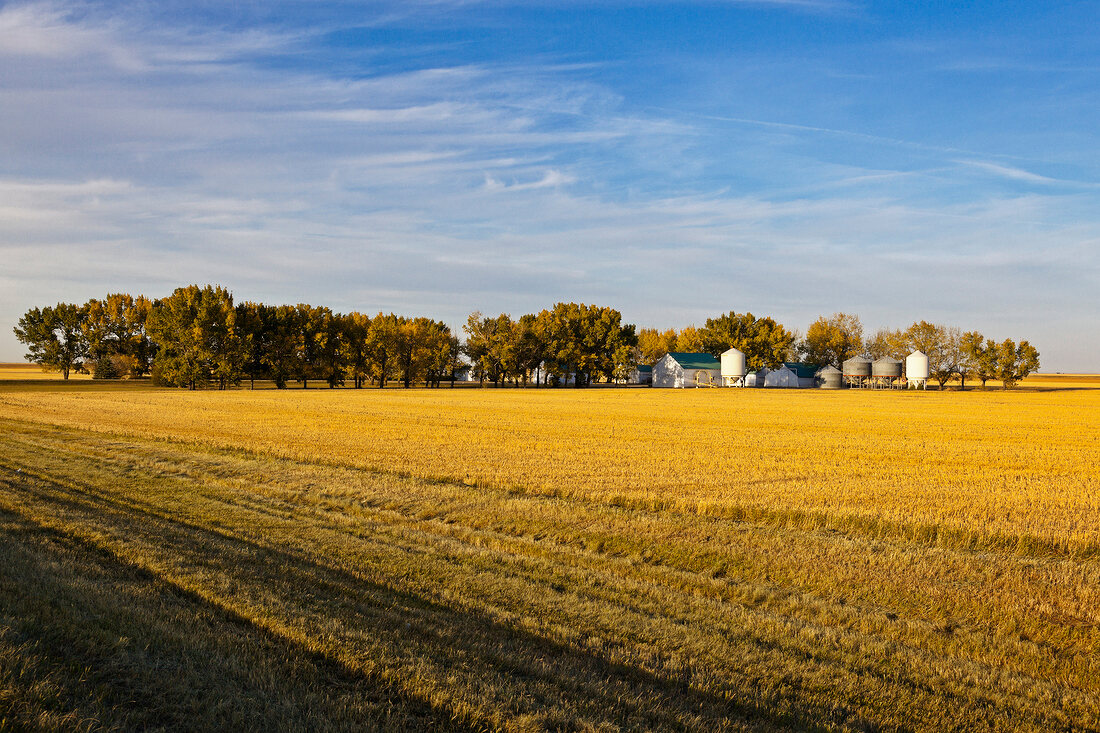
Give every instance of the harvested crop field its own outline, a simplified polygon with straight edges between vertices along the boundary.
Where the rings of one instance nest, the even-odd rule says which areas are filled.
[[[1083,377],[1015,391],[895,393],[705,390],[350,390],[182,392],[135,385],[0,383],[0,533],[6,561],[0,573],[0,727],[255,727],[375,729],[1084,730],[1100,725],[1100,384]]]

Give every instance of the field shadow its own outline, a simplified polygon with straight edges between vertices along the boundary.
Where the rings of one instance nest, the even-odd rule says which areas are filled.
[[[214,591],[195,594],[163,575],[150,576],[146,582],[168,584],[189,604],[251,630],[251,635],[268,645],[260,656],[314,654],[312,664],[341,685],[378,692],[378,677],[363,671],[381,663],[400,684],[419,687],[418,692],[384,686],[403,715],[443,719],[456,729],[502,728],[522,720],[521,728],[572,730],[588,729],[823,730],[844,727],[869,730],[877,727],[837,701],[827,709],[804,704],[798,679],[789,679],[781,697],[761,691],[757,703],[731,699],[693,687],[691,672],[676,668],[665,675],[611,660],[595,652],[524,631],[475,610],[451,606],[362,577],[289,548],[242,537],[112,501],[105,497],[39,479],[18,487],[55,511],[81,514],[90,527],[159,551],[176,554],[186,566],[208,568],[220,576],[208,582],[236,588],[237,597]],[[267,603],[264,613],[286,617],[338,641],[315,645],[310,653],[301,644],[234,609]],[[422,701],[445,693],[447,709],[433,709]],[[85,544],[87,552],[107,553],[101,546],[67,536],[69,541]],[[290,702],[304,691],[292,685],[285,691]]]
[[[266,630],[97,547],[0,509],[0,650],[0,687],[4,692],[0,726],[69,730],[127,729],[208,730],[415,730],[472,731],[445,711],[379,680],[370,678]]]

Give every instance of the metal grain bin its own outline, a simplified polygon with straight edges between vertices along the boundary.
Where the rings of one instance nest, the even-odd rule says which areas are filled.
[[[898,360],[888,357],[884,357],[875,361],[872,366],[872,374],[876,377],[883,377],[893,379],[902,377],[902,363]]]
[[[842,372],[834,367],[830,366],[826,366],[818,371],[816,375],[822,389],[841,389],[843,386]]]
[[[842,369],[843,376],[862,377],[869,377],[872,373],[872,365],[870,360],[862,357],[854,357],[843,362]]]

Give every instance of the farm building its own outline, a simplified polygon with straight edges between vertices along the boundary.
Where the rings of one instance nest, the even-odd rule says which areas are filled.
[[[759,387],[761,388],[765,386],[766,378],[768,371],[766,368],[762,368],[755,372],[751,372],[746,375],[743,383],[745,387]]]
[[[800,388],[812,388],[817,386],[816,376],[818,369],[817,365],[795,362],[785,362],[783,366],[794,373],[798,381],[797,386]]]
[[[652,371],[652,386],[659,388],[686,388],[700,386],[721,385],[721,365],[718,359],[708,353],[696,353],[670,352],[654,365]]]
[[[652,384],[653,378],[653,367],[646,365],[637,365],[631,374],[628,383],[633,384]]]
[[[771,388],[796,388],[799,386],[798,381],[798,377],[796,373],[784,365],[775,370],[769,370],[765,377],[764,386]]]

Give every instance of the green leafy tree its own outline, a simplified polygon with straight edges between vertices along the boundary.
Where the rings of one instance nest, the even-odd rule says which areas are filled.
[[[196,389],[214,382],[222,388],[239,383],[247,357],[235,325],[236,315],[231,294],[220,286],[191,286],[176,289],[170,297],[156,301],[149,320],[150,337],[161,347],[154,363],[154,375],[160,383]]]
[[[998,346],[992,339],[987,339],[977,332],[970,332],[964,335],[964,346],[970,365],[970,372],[976,379],[980,380],[983,390],[989,380],[995,378],[997,374],[997,365],[999,353]]]
[[[302,350],[302,330],[299,323],[299,310],[294,306],[286,305],[264,306],[261,312],[263,320],[263,348],[261,360],[277,389],[286,389],[289,380],[294,378],[299,369],[299,356]]]
[[[377,381],[379,388],[384,388],[396,365],[399,346],[400,330],[404,319],[392,314],[385,315],[381,312],[371,320],[368,332],[366,348],[368,355],[371,375]]]
[[[346,369],[345,351],[343,347],[343,342],[346,337],[344,330],[345,318],[340,314],[335,314],[327,308],[321,308],[319,314],[320,321],[319,325],[320,337],[316,357],[317,373],[324,379],[331,389],[341,386],[345,383]]]
[[[513,334],[514,324],[509,315],[503,313],[495,317],[487,317],[478,312],[474,312],[469,316],[463,329],[466,334],[466,353],[471,359],[475,372],[483,384],[486,378],[498,385],[508,376],[509,366],[513,366]]]
[[[521,379],[525,387],[530,378],[535,375],[535,384],[538,388],[540,381],[536,374],[545,358],[545,340],[540,328],[540,323],[537,314],[524,314],[514,325],[513,331],[514,355],[514,361]]]
[[[983,335],[976,331],[970,331],[961,334],[958,339],[958,346],[961,353],[958,368],[961,389],[965,389],[967,378],[979,375],[981,368],[980,361],[985,339]]]
[[[356,311],[343,316],[342,328],[343,338],[340,345],[343,361],[353,381],[353,386],[357,389],[362,388],[366,380],[370,375],[369,370],[368,337],[372,318]]]
[[[44,367],[60,371],[66,381],[72,369],[80,369],[89,351],[83,328],[84,308],[74,304],[58,303],[55,307],[31,308],[20,319],[14,330],[15,337],[28,347],[27,359]]]
[[[1017,345],[1011,339],[1007,339],[997,348],[997,376],[1001,381],[1004,389],[1010,389],[1031,373],[1038,370],[1040,365],[1038,351],[1026,341],[1022,341]]]
[[[264,356],[269,347],[268,341],[269,335],[266,328],[265,311],[270,307],[259,303],[243,302],[236,305],[236,313],[235,326],[245,355],[243,369],[249,380],[251,389],[255,388],[255,380],[263,375],[265,370]]]
[[[576,388],[590,383],[596,378],[614,379],[616,372],[616,360],[630,361],[633,357],[632,349],[638,344],[633,325],[622,325],[619,311],[605,307],[572,303],[557,303],[552,309],[542,311],[537,317],[538,330],[544,335],[546,369],[564,385],[572,375]]]
[[[328,323],[332,313],[327,307],[298,304],[296,308],[297,312],[297,325],[299,330],[298,355],[295,377],[307,390],[309,379],[324,378],[323,371],[322,358],[327,346],[326,342]]]

